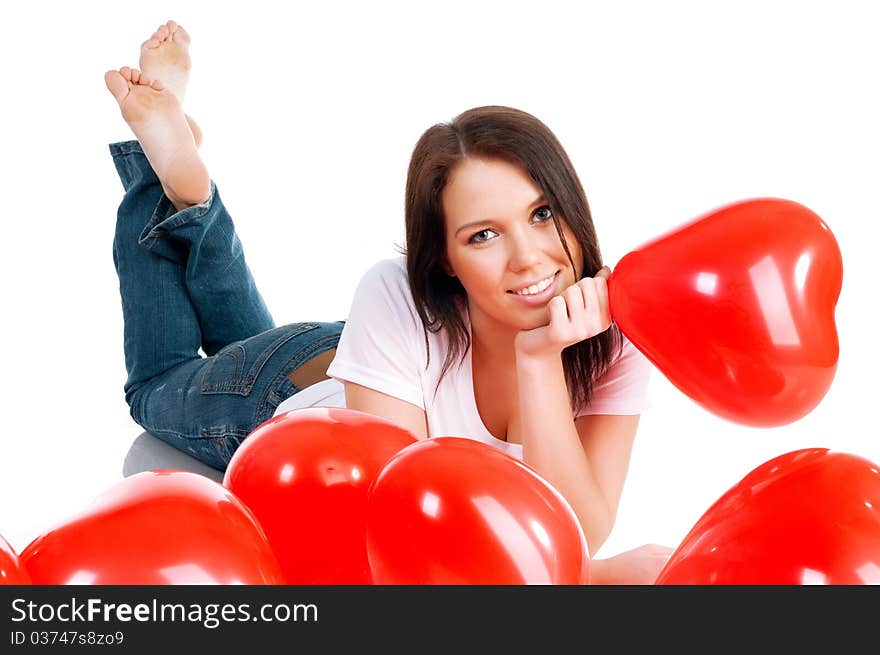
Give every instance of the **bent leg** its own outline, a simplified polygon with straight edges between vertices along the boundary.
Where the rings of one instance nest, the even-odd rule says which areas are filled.
[[[319,378],[326,353],[336,347],[343,323],[301,323],[275,328],[244,260],[240,242],[213,183],[211,196],[205,203],[177,211],[164,194],[160,183],[136,140],[109,146],[126,192],[119,209],[114,244],[114,260],[119,278],[125,324],[126,396],[133,419],[147,431],[215,468],[224,469],[238,445],[256,426],[270,418],[280,402]],[[209,357],[199,356],[200,344]],[[306,365],[314,358],[315,366]]]
[[[187,361],[153,379],[139,389],[132,399],[131,410],[133,419],[150,433],[216,469],[224,470],[238,446],[257,426],[270,419],[278,405],[285,399],[301,390],[295,383],[297,370],[308,362],[335,348],[343,327],[341,322],[331,323],[294,323],[269,330],[247,339],[229,344],[211,357]]]
[[[206,202],[178,211],[166,196],[160,197],[153,213],[140,238],[140,245],[155,254],[175,262],[183,269],[185,286],[197,315],[202,337],[201,346],[209,357],[232,342],[248,338],[276,326],[257,288],[251,272],[246,263],[241,242],[236,234],[232,220],[223,204],[216,186],[212,180],[210,196]]]
[[[125,323],[126,366],[129,376],[125,386],[128,401],[133,387],[184,361],[197,357],[200,345],[207,355],[212,355],[229,343],[250,337],[275,326],[245,262],[241,244],[213,182],[210,197],[205,203],[177,211],[164,193],[161,184],[137,141],[111,144],[110,150],[126,192],[119,208],[114,246],[114,259],[119,277]]]
[[[128,376],[125,385],[126,400],[130,406],[133,393],[150,379],[184,362],[199,358],[198,352],[202,337],[197,316],[186,289],[183,267],[173,261],[156,255],[139,244],[144,228],[164,195],[159,181],[136,141],[111,144],[110,151],[126,192],[118,209],[112,256],[118,275],[124,323],[124,341],[125,363]]]

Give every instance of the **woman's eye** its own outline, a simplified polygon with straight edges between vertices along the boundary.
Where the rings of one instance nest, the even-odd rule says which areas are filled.
[[[545,205],[539,208],[535,211],[533,215],[539,222],[543,222],[552,219],[553,214],[551,208]]]
[[[484,229],[474,234],[469,238],[468,243],[483,243],[489,240],[494,231],[489,229]]]

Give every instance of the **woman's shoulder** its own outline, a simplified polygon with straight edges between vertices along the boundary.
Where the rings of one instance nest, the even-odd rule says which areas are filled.
[[[366,271],[362,277],[361,283],[375,283],[380,281],[388,283],[393,283],[397,285],[405,284],[408,291],[409,288],[406,267],[406,259],[403,255],[398,257],[382,259],[375,263]]]
[[[355,293],[355,304],[361,304],[365,303],[375,307],[385,306],[396,314],[402,312],[411,317],[417,316],[408,280],[405,257],[400,256],[381,260],[375,263],[363,274]]]
[[[638,350],[635,346],[623,332],[619,331],[620,336],[621,348],[619,357],[629,356],[633,356],[635,354],[640,352]]]
[[[619,331],[620,339],[620,351],[615,351],[609,362],[603,377],[609,378],[617,376],[625,372],[630,372],[639,371],[642,375],[647,374],[651,367],[651,363],[647,358],[629,339],[622,331]]]
[[[642,352],[621,332],[621,353],[613,359],[603,374],[594,380],[591,399],[588,406],[579,410],[577,416],[588,414],[640,414],[651,405],[648,400],[648,385],[651,377],[652,365]]]

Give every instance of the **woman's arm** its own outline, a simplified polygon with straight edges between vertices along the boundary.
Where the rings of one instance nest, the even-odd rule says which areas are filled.
[[[604,267],[595,278],[584,278],[549,303],[549,325],[519,333],[516,340],[516,363],[520,424],[524,461],[534,468],[564,496],[574,511],[583,529],[591,555],[598,551],[609,535],[615,519],[638,422],[638,416],[593,415],[573,419],[561,354],[565,347],[596,335],[607,329],[611,324],[606,281],[611,271]]]
[[[574,420],[584,452],[595,473],[598,485],[608,506],[609,513],[608,532],[601,541],[604,542],[614,525],[624,484],[628,471],[632,449],[640,418],[640,415],[585,415]],[[598,549],[601,543],[597,543],[594,549]]]
[[[367,387],[349,382],[344,383],[346,402],[346,407],[376,415],[391,421],[408,430],[420,439],[427,439],[427,423],[425,411],[419,407],[410,403]]]
[[[591,415],[573,420],[561,357],[555,361],[525,360],[517,364],[519,403],[524,461],[535,469],[563,495],[572,507],[583,529],[591,555],[596,553],[610,533],[615,519],[639,418],[634,416]]]

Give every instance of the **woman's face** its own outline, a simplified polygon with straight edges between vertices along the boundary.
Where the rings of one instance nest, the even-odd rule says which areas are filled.
[[[551,210],[539,187],[522,167],[499,159],[466,158],[452,170],[441,197],[445,219],[447,272],[458,277],[468,296],[468,305],[472,326],[482,325],[519,330],[536,328],[549,322],[548,302],[582,276],[582,270],[573,270],[556,231]],[[579,269],[582,265],[582,251],[569,227],[562,220],[563,232],[574,262]]]

